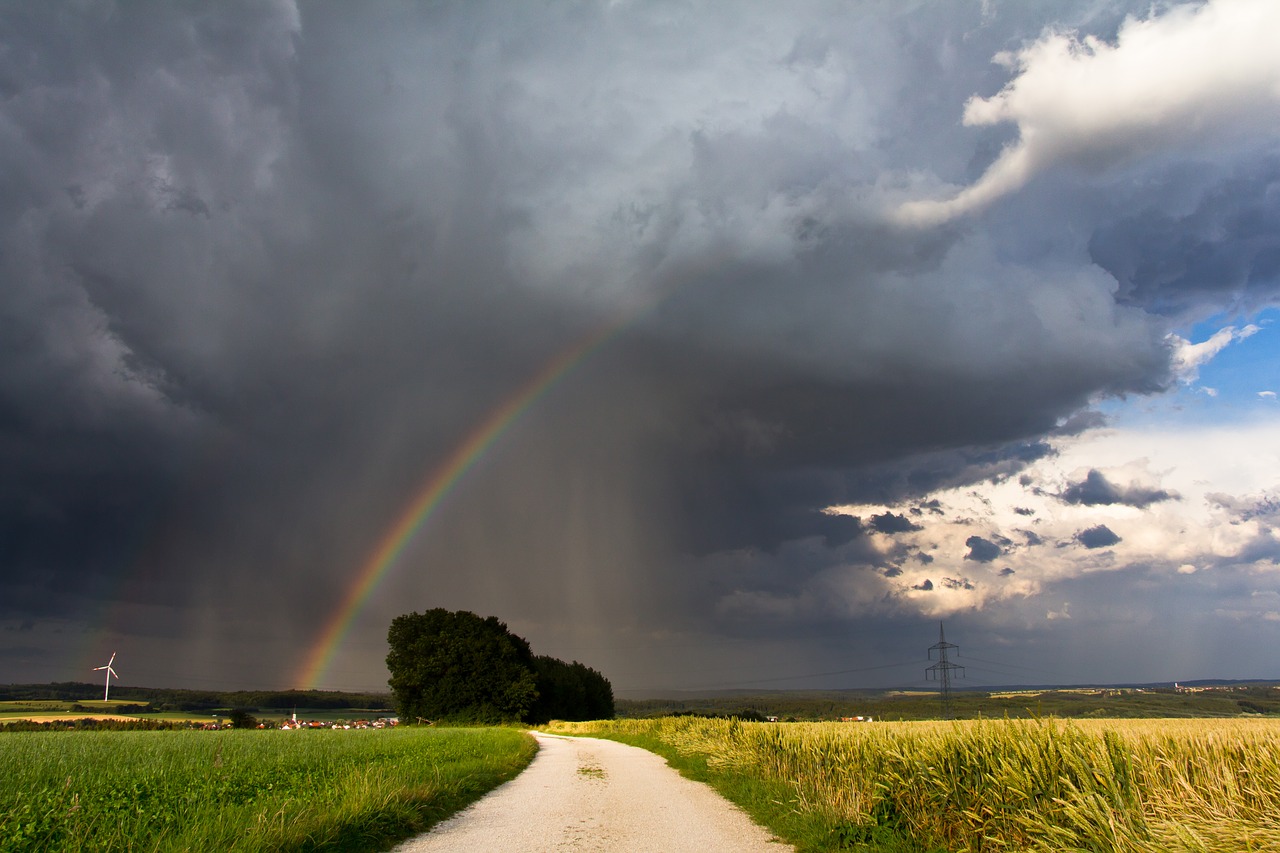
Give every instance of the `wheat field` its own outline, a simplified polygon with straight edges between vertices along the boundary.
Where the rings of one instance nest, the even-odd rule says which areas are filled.
[[[556,725],[558,733],[653,738],[681,754],[704,757],[708,768],[784,783],[794,793],[789,808],[806,812],[829,829],[830,849],[878,849],[870,842],[881,829],[921,850],[978,851],[1232,851],[1280,851],[1280,720],[1261,718],[1180,720],[999,721],[783,724],[682,717]]]

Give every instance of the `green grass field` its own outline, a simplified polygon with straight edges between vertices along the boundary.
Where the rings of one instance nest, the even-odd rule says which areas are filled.
[[[686,775],[708,782],[800,851],[886,851],[897,853],[947,851],[1120,851],[1124,853],[1280,851],[1280,721],[1275,718],[1172,720],[1001,721],[777,724],[684,717],[555,724],[554,732],[609,737],[658,751]]]
[[[214,851],[384,850],[459,809],[526,767],[537,748],[531,737],[515,729],[405,728],[392,730],[312,731],[9,732],[0,737],[0,851]]]

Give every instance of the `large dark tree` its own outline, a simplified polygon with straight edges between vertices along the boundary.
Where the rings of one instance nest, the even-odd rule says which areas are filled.
[[[584,705],[582,711],[582,719],[588,720],[599,719],[612,719],[615,715],[615,705],[611,682],[596,670],[575,661],[571,666],[579,673],[579,677],[584,687]]]
[[[615,712],[611,684],[599,672],[576,661],[571,664],[548,656],[538,656],[533,659],[539,697],[528,714],[529,722],[542,723],[554,719],[570,721],[613,718]]]
[[[387,659],[391,687],[399,715],[408,723],[418,718],[491,723],[522,719],[538,697],[529,643],[509,631],[496,617],[483,618],[468,611],[449,611],[437,608],[426,612],[401,615],[393,619],[388,634],[390,650]]]

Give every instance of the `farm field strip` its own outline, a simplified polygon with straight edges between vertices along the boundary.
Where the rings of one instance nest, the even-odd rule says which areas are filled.
[[[233,709],[228,707],[191,710],[152,710],[146,701],[130,700],[77,700],[0,700],[0,725],[24,721],[93,719],[107,719],[153,721],[227,722]],[[394,711],[389,709],[347,708],[273,707],[264,709],[252,708],[247,711],[270,727],[277,727],[295,715],[300,719],[330,722],[342,720],[371,719],[393,715]]]
[[[528,735],[513,729],[410,729],[391,730],[296,732],[246,730],[200,731],[144,731],[10,732],[0,736],[0,851],[213,850],[271,851],[315,849],[380,850],[429,826],[515,775],[530,761],[537,747]]]
[[[801,850],[934,851],[1090,850],[1126,852],[1280,850],[1280,720],[1269,718],[1142,720],[909,722],[861,724],[821,723],[776,724],[682,717],[554,725],[556,733],[611,737],[655,749],[704,777]]]

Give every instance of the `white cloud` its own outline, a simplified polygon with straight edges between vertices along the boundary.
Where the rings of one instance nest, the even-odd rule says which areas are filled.
[[[1200,368],[1210,361],[1230,344],[1243,340],[1260,331],[1260,326],[1250,324],[1238,329],[1233,326],[1224,327],[1204,341],[1195,344],[1177,335],[1170,335],[1169,340],[1174,347],[1173,368],[1179,379],[1185,383],[1194,382],[1198,377]]]
[[[1088,35],[1051,31],[1014,55],[1000,54],[995,60],[1018,70],[1017,76],[991,98],[973,97],[965,107],[964,124],[974,126],[1016,123],[1020,139],[1006,148],[978,181],[947,199],[909,202],[898,209],[897,218],[904,223],[928,226],[982,207],[1019,188],[1039,172],[1064,161],[1093,171],[1167,151],[1253,138],[1271,141],[1280,111],[1280,57],[1275,35],[1280,29],[1280,4],[1269,0],[1214,0],[1201,6],[1179,5],[1159,16],[1126,19],[1113,45]]]
[[[1056,441],[1054,453],[1030,465],[1021,476],[935,492],[913,503],[842,506],[837,511],[866,519],[886,512],[907,515],[918,529],[871,537],[888,572],[880,578],[883,594],[923,614],[934,616],[1038,596],[1058,582],[1089,574],[1143,566],[1186,576],[1229,565],[1248,565],[1265,573],[1272,573],[1280,522],[1280,505],[1273,490],[1280,479],[1280,452],[1267,450],[1280,423],[1270,417],[1249,424],[1165,429],[1103,429]],[[1094,471],[1121,492],[1167,493],[1169,497],[1146,504],[1067,502],[1061,498],[1069,487],[1080,484]],[[1120,538],[1107,548],[1085,549],[1076,538],[1079,531],[1102,525]],[[982,563],[969,558],[974,536],[999,546],[999,557]],[[940,512],[912,512],[925,500],[936,500]],[[971,585],[944,585],[940,578],[967,577]],[[1066,609],[1049,607],[1050,618],[1069,618]],[[932,580],[933,590],[920,591],[923,581]]]
[[[1275,391],[1266,390],[1264,391],[1259,391],[1258,396],[1263,399],[1276,400],[1277,396]]]

